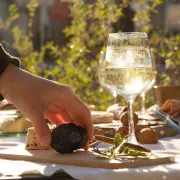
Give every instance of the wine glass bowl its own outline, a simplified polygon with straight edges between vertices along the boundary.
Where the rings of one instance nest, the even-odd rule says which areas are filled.
[[[145,99],[146,93],[151,89],[154,87],[156,80],[157,71],[154,70],[152,73],[152,80],[151,81],[146,88],[142,91],[140,95],[141,97],[141,111],[140,111],[137,113],[144,115],[142,114],[146,114]]]
[[[152,64],[147,35],[146,33],[136,32],[131,33],[113,33],[109,35],[108,41],[105,61],[105,65],[106,83],[110,85],[117,93],[123,96],[126,100],[128,105],[129,117],[129,127],[128,142],[131,143],[138,144],[135,135],[134,128],[133,115],[132,106],[135,99],[137,95],[141,93],[148,85],[152,79]]]
[[[98,75],[99,81],[103,88],[111,93],[114,99],[114,102],[116,102],[117,94],[115,90],[108,84],[107,85],[106,80],[105,75],[106,77],[105,70],[105,57],[106,53],[105,51],[101,51],[100,55],[99,64],[98,71]]]

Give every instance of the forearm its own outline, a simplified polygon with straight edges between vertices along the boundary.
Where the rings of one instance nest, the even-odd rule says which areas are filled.
[[[0,77],[0,93],[8,102],[13,103],[19,98],[22,96],[22,91],[25,92],[31,92],[31,90],[27,87],[37,86],[41,78],[30,73],[22,69],[17,67],[14,65],[10,63],[3,73]]]
[[[18,70],[18,68],[15,68],[17,67],[15,66],[20,67],[20,63],[19,59],[13,56],[12,56],[7,52],[5,50],[1,44],[0,45],[0,101],[4,99],[5,97],[7,100],[8,93],[7,95],[7,90],[11,88],[12,85],[17,78],[17,77],[16,73],[21,70]]]

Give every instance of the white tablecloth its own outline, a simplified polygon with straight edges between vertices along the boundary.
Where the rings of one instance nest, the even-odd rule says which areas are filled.
[[[63,165],[57,164],[39,163],[20,161],[16,161],[0,159],[0,174],[9,175],[18,175],[25,171],[32,170],[38,170],[43,174],[48,176],[52,174],[59,169],[63,169],[74,178],[84,180],[94,180],[98,179],[107,180],[132,180],[130,179],[137,180],[180,180],[180,135],[170,138],[166,138],[159,140],[158,144],[154,145],[148,145],[148,147],[154,150],[154,152],[162,154],[169,154],[176,155],[175,163],[152,166],[147,167],[123,169],[115,170],[111,170],[99,168],[91,168],[72,166]],[[0,143],[7,143],[7,146],[13,146],[14,142],[24,143],[25,139],[24,137],[9,138],[1,137],[0,139]]]

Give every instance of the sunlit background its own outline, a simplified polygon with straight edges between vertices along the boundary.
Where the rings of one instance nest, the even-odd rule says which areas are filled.
[[[107,38],[110,32],[118,32],[122,31],[126,32],[139,31],[143,31],[148,33],[152,56],[157,74],[155,85],[180,85],[180,53],[179,49],[180,45],[180,1],[178,0],[83,0],[63,0],[65,1],[56,0],[0,0],[0,41],[8,52],[21,58],[23,68],[33,73],[58,82],[70,85],[77,94],[88,104],[95,104],[100,109],[104,109],[113,102],[113,96],[100,85],[98,78],[97,71],[100,54],[100,52],[106,48]],[[151,90],[147,96],[146,101],[147,106],[153,105],[155,101],[155,91]],[[135,104],[137,110],[140,107],[138,101]],[[118,101],[123,101],[120,97]]]

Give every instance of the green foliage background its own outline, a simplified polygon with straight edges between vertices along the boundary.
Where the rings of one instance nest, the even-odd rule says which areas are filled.
[[[39,4],[37,0],[29,0],[27,7],[29,14],[28,33],[26,33],[17,25],[13,26],[13,22],[20,16],[17,8],[15,4],[10,5],[9,10],[9,18],[4,22],[0,17],[0,27],[10,31],[13,38],[12,48],[19,53],[24,68],[36,75],[51,79],[60,83],[68,84],[81,99],[88,104],[95,104],[98,110],[105,110],[113,101],[112,95],[101,87],[98,81],[97,71],[100,51],[105,49],[108,36],[110,32],[114,32],[114,30],[110,23],[115,23],[124,16],[123,9],[129,5],[132,1],[125,0],[120,4],[113,4],[111,0],[97,0],[97,2],[92,4],[83,3],[82,1],[74,1],[69,7],[71,14],[71,24],[63,30],[68,40],[67,44],[61,48],[52,41],[42,45],[39,51],[34,50],[32,38],[33,36],[32,29],[32,25],[36,10],[38,8]],[[166,63],[168,74],[158,74],[158,84],[178,84],[180,83],[178,78],[180,70],[180,53],[179,49],[180,45],[180,35],[174,35],[167,37],[164,32],[159,32],[154,30],[150,18],[152,13],[158,13],[155,8],[164,1],[160,0],[138,0],[138,6],[142,6],[147,1],[152,5],[148,6],[147,5],[145,10],[137,12],[134,17],[133,21],[142,22],[146,24],[142,29],[142,31],[149,33],[150,46],[155,59],[164,58]],[[154,98],[153,91],[150,91],[147,96],[147,106],[153,105],[155,100]],[[54,65],[50,66],[45,65],[44,60],[46,54],[52,58]],[[136,110],[140,107],[138,99],[135,104]],[[123,98],[120,98],[121,103],[125,102]]]

